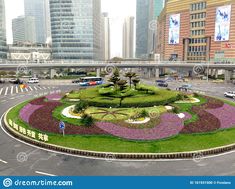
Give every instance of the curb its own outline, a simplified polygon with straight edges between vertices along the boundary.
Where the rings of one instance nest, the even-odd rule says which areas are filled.
[[[82,150],[71,148],[67,148],[60,146],[49,144],[32,139],[17,132],[12,128],[9,125],[6,118],[8,113],[12,108],[5,113],[4,117],[4,121],[3,125],[6,130],[13,136],[18,139],[35,146],[46,149],[69,154],[73,155],[77,155],[85,157],[96,158],[104,159],[108,160],[112,155],[113,159],[125,160],[162,160],[185,159],[189,159],[202,158],[207,156],[216,155],[235,150],[235,144],[204,150],[187,152],[171,153],[122,153],[106,152],[90,151]]]

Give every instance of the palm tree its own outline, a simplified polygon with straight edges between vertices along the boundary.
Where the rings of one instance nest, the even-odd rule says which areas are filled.
[[[121,80],[117,82],[117,84],[120,88],[120,91],[123,91],[126,87],[127,81],[125,80]]]
[[[131,87],[131,82],[133,77],[137,77],[137,74],[133,72],[129,72],[125,74],[125,77],[129,78],[129,79],[130,89]]]
[[[132,81],[135,87],[136,90],[137,84],[139,84],[140,80],[139,78],[138,78],[134,78]]]

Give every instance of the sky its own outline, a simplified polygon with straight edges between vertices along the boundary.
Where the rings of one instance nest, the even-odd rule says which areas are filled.
[[[101,0],[102,4],[102,12],[107,12],[109,13],[111,29],[111,57],[117,56],[121,56],[122,54],[122,29],[123,19],[128,16],[135,16],[136,14],[136,0]],[[7,35],[7,39],[8,43],[12,43],[12,19],[18,17],[16,16],[24,15],[24,0],[5,0],[6,10],[6,19]]]

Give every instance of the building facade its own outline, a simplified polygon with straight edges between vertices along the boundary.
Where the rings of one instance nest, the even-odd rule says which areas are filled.
[[[26,16],[28,17],[21,16],[12,20],[12,26],[13,38],[13,42],[14,44],[19,43],[23,43],[27,42],[32,43],[36,43],[36,34],[35,19],[34,17]]]
[[[156,25],[157,21],[156,20],[157,18],[160,14],[164,6],[165,2],[165,0],[136,0],[136,57],[139,58],[148,58],[149,54],[153,53],[155,49],[156,39]]]
[[[126,18],[125,18],[123,26],[123,40],[122,45],[123,43],[122,53],[122,57],[126,59],[134,58],[134,19],[135,21],[134,17],[128,17]]]
[[[163,9],[165,4],[165,0],[148,0],[150,1],[149,12],[149,17],[148,28],[149,26],[148,33],[148,51],[147,51],[149,55],[154,54],[156,48],[157,38],[157,20],[160,14]]]
[[[157,50],[156,52],[160,54],[162,60],[177,60],[191,62],[202,62],[207,61],[224,62],[235,61],[235,37],[233,34],[235,31],[235,2],[232,0],[206,0],[202,1],[194,0],[172,0],[167,2],[165,7],[158,20],[158,37]]]
[[[45,45],[41,44],[34,44],[25,43],[20,44],[8,45],[8,51],[7,56],[8,60],[13,61],[22,61],[39,62],[50,61],[52,58],[51,48]]]
[[[101,51],[101,58],[99,59],[104,60],[106,61],[110,59],[110,21],[108,15],[108,13],[102,13],[101,18],[101,39],[100,37],[101,43],[100,47]]]
[[[137,0],[136,3],[136,58],[146,58],[148,55],[148,43],[149,25],[149,13],[150,1],[148,0]]]
[[[46,35],[50,35],[48,33],[48,21],[50,17],[47,16],[49,16],[47,12],[45,11],[49,11],[48,6],[49,8],[48,2],[49,4],[48,0],[24,0],[24,6],[25,16],[28,17],[33,17],[35,18],[36,36],[36,42],[39,43],[45,43],[48,36]]]
[[[7,49],[6,40],[6,30],[5,15],[5,7],[4,0],[0,0],[0,59],[5,59],[7,55],[6,53]]]
[[[54,0],[50,0],[51,27],[52,40],[52,44],[53,58],[58,59],[98,59],[100,55],[100,32],[101,4],[100,0],[72,0],[66,1]]]

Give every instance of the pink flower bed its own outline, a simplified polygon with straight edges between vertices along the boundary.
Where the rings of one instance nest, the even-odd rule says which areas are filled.
[[[47,95],[46,98],[47,99],[50,101],[56,101],[61,99],[62,97],[62,95],[58,94],[49,94],[51,95]]]
[[[29,120],[31,116],[34,112],[44,106],[42,105],[36,105],[29,103],[20,110],[20,118],[27,123],[29,123]]]
[[[219,119],[221,124],[220,128],[224,129],[234,127],[235,125],[235,107],[231,106],[227,104],[225,104],[221,107],[216,109],[211,109],[205,110],[208,112],[212,114]]]
[[[184,127],[183,122],[186,120],[191,118],[191,115],[187,113],[183,113],[185,114],[185,119],[181,119],[175,114],[170,113],[166,113],[161,116],[161,123],[155,127],[151,129],[131,129],[123,127],[121,127],[112,123],[106,122],[100,122],[96,123],[96,126],[105,131],[115,136],[116,136],[127,139],[138,140],[154,140],[166,138],[177,135],[183,128]]]

